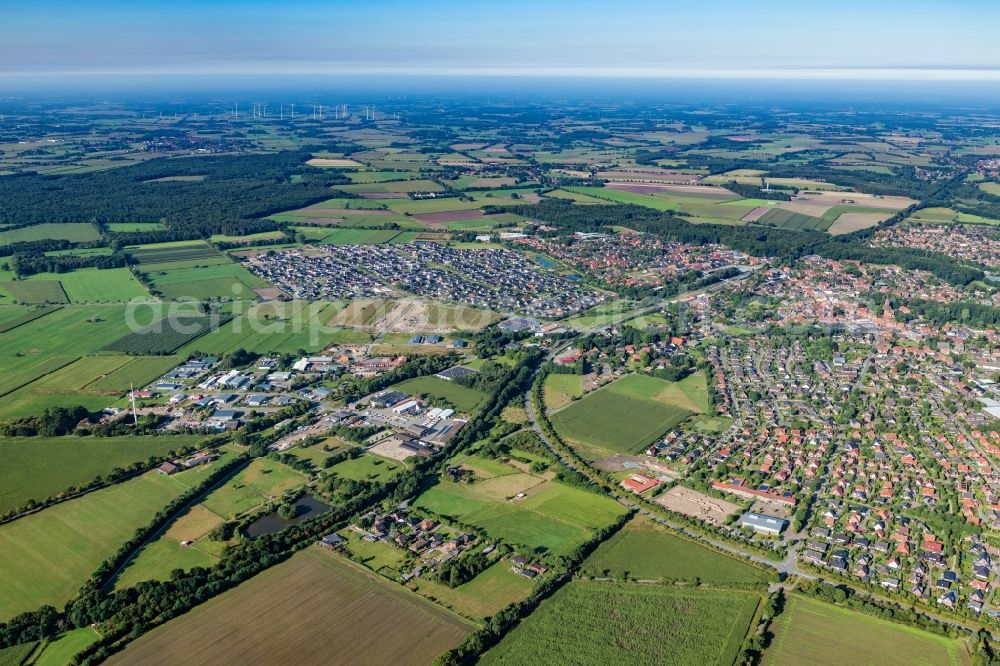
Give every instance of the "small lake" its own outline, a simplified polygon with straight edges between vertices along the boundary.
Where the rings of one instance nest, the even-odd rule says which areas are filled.
[[[327,511],[330,506],[309,495],[304,495],[297,500],[295,504],[298,510],[296,517],[289,520],[281,518],[276,511],[270,513],[251,523],[246,530],[246,534],[249,538],[253,539],[263,535],[273,534],[309,518],[314,517]]]
[[[552,268],[556,264],[551,260],[544,257],[535,257],[535,261],[539,264],[546,268]]]

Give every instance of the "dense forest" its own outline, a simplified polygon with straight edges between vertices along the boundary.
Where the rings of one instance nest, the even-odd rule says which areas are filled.
[[[288,151],[273,154],[196,157],[152,160],[134,166],[93,173],[53,177],[28,173],[0,178],[0,224],[19,226],[56,222],[162,222],[170,229],[163,236],[172,236],[171,232],[197,237],[215,233],[244,234],[278,229],[277,223],[258,218],[331,198],[331,186],[350,182],[340,174],[318,171],[305,165],[309,153]],[[178,177],[199,177],[193,180],[164,180]]]

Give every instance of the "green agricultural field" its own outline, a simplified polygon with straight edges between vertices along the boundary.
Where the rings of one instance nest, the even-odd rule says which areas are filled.
[[[58,310],[59,306],[25,306],[9,305],[0,307],[0,333],[4,333],[36,319]]]
[[[64,240],[72,242],[84,242],[95,241],[100,238],[100,234],[94,225],[86,223],[45,223],[7,231],[0,231],[0,245],[41,240]]]
[[[232,518],[258,507],[273,499],[279,498],[285,491],[302,486],[307,481],[305,476],[281,463],[267,459],[257,459],[208,496],[202,503],[205,508],[226,519]]]
[[[555,411],[569,405],[574,400],[583,396],[583,376],[575,374],[561,374],[551,373],[546,378],[543,385],[544,393],[544,402],[548,410]]]
[[[146,525],[156,512],[186,489],[183,476],[208,474],[210,465],[169,477],[155,472],[59,504],[0,527],[0,551],[5,555],[0,561],[0,576],[5,582],[0,588],[0,621],[45,604],[60,607],[73,596],[91,573],[140,527]]]
[[[978,187],[983,191],[991,195],[996,196],[1000,196],[1000,183],[992,182],[981,183]]]
[[[29,642],[0,649],[0,666],[22,666],[38,646],[38,642]]]
[[[238,347],[262,353],[297,353],[300,349],[310,352],[318,351],[334,343],[349,344],[370,342],[371,337],[366,333],[352,331],[328,324],[345,306],[344,302],[316,302],[294,301],[290,302],[267,302],[255,304],[243,313],[205,335],[189,343],[178,352],[184,354],[201,353],[224,354]]]
[[[131,587],[141,582],[153,580],[169,580],[171,572],[177,569],[189,570],[195,567],[211,567],[218,561],[216,557],[198,548],[195,544],[184,546],[175,541],[161,537],[143,548],[115,581],[115,588],[120,589]]]
[[[365,480],[379,483],[387,481],[405,469],[405,465],[401,462],[371,453],[366,453],[358,457],[344,461],[328,469],[328,472],[341,477],[357,481]]]
[[[229,262],[219,251],[204,241],[179,241],[173,242],[127,247],[124,252],[135,262],[139,264],[139,269],[145,272],[149,272],[179,268],[195,265],[205,266]]]
[[[600,456],[601,452],[636,453],[679,424],[697,410],[698,406],[691,401],[676,384],[644,375],[629,375],[591,393],[551,416],[552,424],[560,434],[573,442],[583,444],[583,448],[596,447],[598,451],[582,450],[583,455]]]
[[[183,356],[146,356],[142,357],[131,358],[128,363],[86,385],[84,389],[95,391],[124,391],[131,387],[138,389],[144,387],[183,361]]]
[[[960,641],[870,616],[797,594],[791,594],[787,598],[783,612],[773,621],[771,627],[774,637],[760,662],[766,666],[795,665],[809,663],[827,663],[838,660],[837,655],[850,655],[851,663],[897,665],[901,666],[949,664],[966,665],[971,663],[968,651]]]
[[[157,322],[130,332],[104,346],[101,350],[137,355],[166,354],[174,352],[180,347],[205,334],[215,322],[210,317],[198,315],[182,316],[178,314],[171,319]]]
[[[104,269],[86,268],[56,275],[50,273],[33,275],[26,284],[37,281],[58,280],[71,303],[91,303],[124,302],[134,299],[149,298],[149,294],[127,268]]]
[[[530,474],[516,473],[466,484],[459,484],[443,481],[419,496],[414,502],[415,506],[458,519],[463,523],[481,528],[494,538],[519,547],[528,552],[547,552],[557,556],[567,554],[590,538],[594,530],[609,525],[625,512],[624,508],[609,498],[554,482],[546,482],[541,478]],[[525,498],[508,501],[520,492],[528,493]]]
[[[413,192],[440,192],[445,189],[430,179],[417,179],[415,180],[385,181],[355,184],[351,185],[338,185],[337,189],[344,192],[358,193]]]
[[[728,665],[734,662],[760,599],[756,594],[735,591],[693,590],[663,586],[574,581],[562,587],[480,659],[480,664],[620,663],[624,655],[641,655],[640,663],[685,665],[694,664]]]
[[[778,208],[772,208],[753,223],[763,225],[792,230],[813,230],[824,231],[832,224],[833,219],[828,220],[824,218],[815,217]]]
[[[632,579],[675,581],[698,581],[712,585],[737,584],[763,584],[769,579],[765,572],[731,557],[713,551],[688,540],[675,536],[645,518],[637,517],[611,538],[603,543],[584,562],[581,569],[586,575],[599,577],[608,576],[621,577],[625,575]]]
[[[0,396],[54,371],[84,355],[89,354],[128,332],[124,306],[92,306],[67,306],[0,334],[0,365],[5,371],[0,380]]]
[[[12,299],[21,303],[35,304],[56,303],[68,303],[69,300],[59,280],[39,279],[37,280],[17,280],[0,283],[0,288],[4,289]]]
[[[533,582],[511,570],[511,564],[508,560],[500,559],[470,581],[454,588],[443,584],[417,577],[410,586],[414,591],[442,605],[468,617],[481,618],[490,617],[506,606],[524,599],[532,592]]]
[[[459,412],[470,415],[474,413],[481,407],[487,396],[480,391],[460,385],[460,384],[433,376],[425,376],[410,379],[395,385],[393,389],[401,391],[418,396],[426,396],[430,402],[439,407],[442,401],[449,404]]]
[[[31,666],[66,666],[71,663],[74,656],[99,639],[99,635],[92,627],[85,627],[64,633],[51,640],[38,655],[34,657]]]
[[[252,289],[268,287],[268,283],[255,276],[238,264],[227,262],[227,263],[194,268],[180,268],[163,272],[146,273],[153,289],[165,299],[184,300],[201,300],[222,298],[231,299],[256,299]]]

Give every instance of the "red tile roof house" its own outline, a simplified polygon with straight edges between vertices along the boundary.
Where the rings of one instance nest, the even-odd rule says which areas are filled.
[[[650,478],[640,474],[632,474],[621,482],[622,487],[636,494],[640,494],[658,486],[660,482],[658,480]]]

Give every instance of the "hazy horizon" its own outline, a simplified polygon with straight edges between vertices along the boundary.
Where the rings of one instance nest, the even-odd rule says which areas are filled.
[[[761,6],[723,0],[665,3],[641,0],[613,4],[584,0],[538,4],[523,0],[474,4],[443,0],[420,3],[378,0],[362,4],[300,0],[283,3],[177,0],[173,2],[143,3],[103,0],[86,3],[55,0],[42,3],[24,3],[5,9],[5,39],[0,45],[0,90],[70,84],[87,85],[120,77],[345,76],[419,76],[682,80],[954,81],[1000,82],[1000,45],[992,34],[1000,21],[999,5],[978,0],[949,3],[892,0],[875,5],[854,0],[806,5],[780,0]]]

